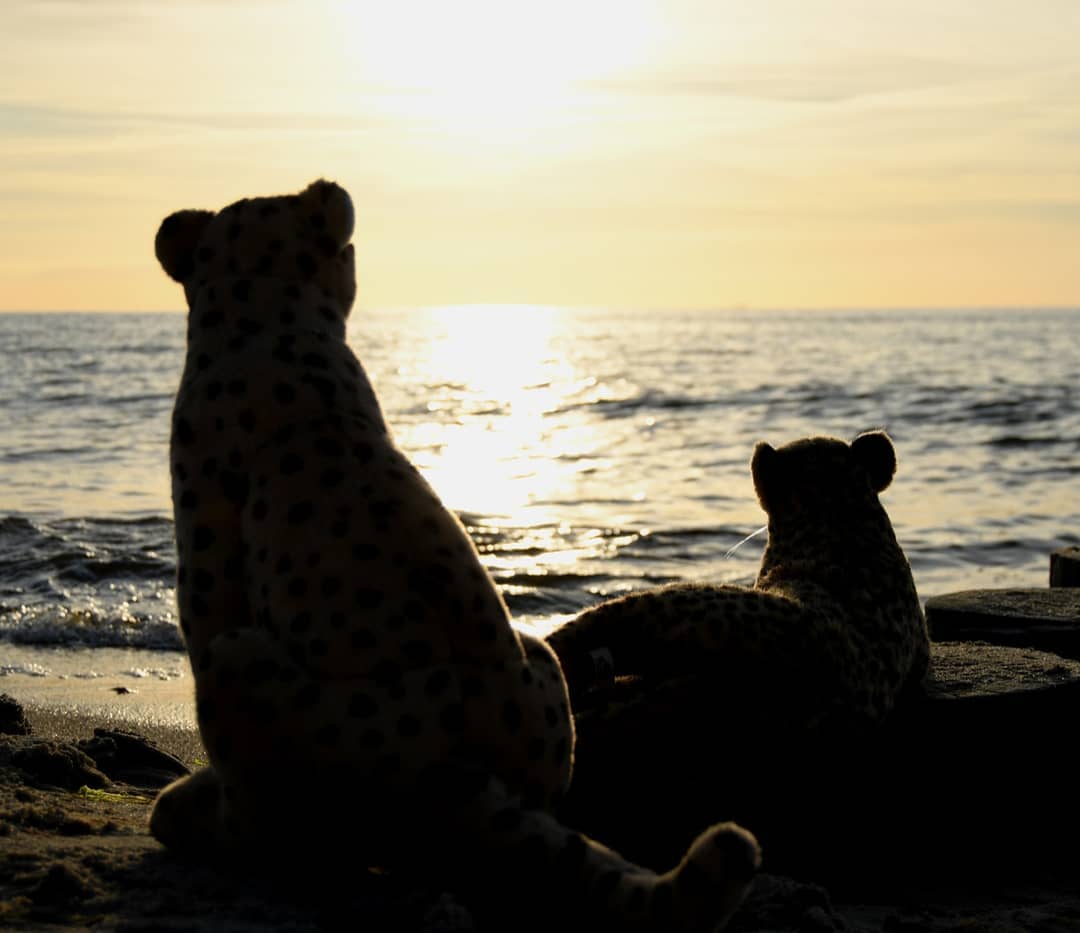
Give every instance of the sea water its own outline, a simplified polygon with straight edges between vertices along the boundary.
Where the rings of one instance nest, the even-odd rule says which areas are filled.
[[[923,596],[973,587],[1046,585],[1049,551],[1080,541],[1080,311],[616,311],[485,306],[392,312],[355,310],[348,324],[349,342],[369,373],[398,442],[468,528],[518,623],[542,632],[605,597],[681,579],[752,583],[764,543],[763,518],[747,467],[755,442],[782,443],[814,433],[849,438],[871,427],[890,431],[900,463],[893,486],[882,495]],[[168,450],[169,416],[184,357],[184,314],[0,314],[0,691],[62,682],[68,692],[183,681],[187,670],[176,622]]]

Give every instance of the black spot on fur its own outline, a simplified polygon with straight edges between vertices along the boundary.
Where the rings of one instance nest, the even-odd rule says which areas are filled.
[[[402,649],[402,652],[410,664],[417,666],[422,666],[430,660],[433,654],[433,649],[431,645],[425,641],[413,640],[405,644]]]
[[[300,471],[304,468],[304,459],[296,453],[291,451],[284,454],[279,462],[279,472],[286,476],[294,474]]]
[[[372,676],[376,683],[385,687],[400,682],[402,675],[402,671],[400,665],[393,661],[388,659],[384,659],[375,665],[372,671]]]
[[[456,733],[461,732],[464,728],[464,710],[462,704],[456,702],[450,704],[443,709],[440,714],[440,724],[443,730],[450,733]]]
[[[273,386],[273,394],[276,401],[281,404],[289,404],[296,400],[296,392],[294,387],[286,383],[278,382]]]
[[[397,725],[397,734],[403,738],[414,738],[420,735],[422,730],[422,725],[420,720],[416,716],[409,714],[404,714],[399,719]]]
[[[195,440],[195,433],[190,423],[184,418],[177,418],[175,426],[175,437],[178,444],[184,447],[188,446]]]
[[[331,746],[335,745],[339,742],[341,734],[341,728],[335,723],[330,723],[315,732],[315,738],[318,743],[325,746]]]
[[[303,687],[293,696],[292,703],[294,709],[303,709],[312,707],[318,702],[322,694],[322,688],[321,684],[314,682],[310,682]]]
[[[290,506],[287,513],[287,520],[289,524],[294,525],[304,524],[311,519],[314,513],[314,504],[310,501],[303,501]]]
[[[317,270],[317,262],[311,254],[306,252],[302,252],[297,255],[296,260],[297,268],[303,278],[310,278],[314,276]]]
[[[452,681],[451,673],[445,669],[439,669],[432,672],[427,679],[425,686],[425,695],[429,698],[435,698],[446,692]]]
[[[382,604],[384,597],[383,591],[366,588],[357,588],[354,592],[354,604],[360,609],[373,609]]]
[[[198,504],[198,498],[196,494],[193,490],[188,489],[183,492],[180,498],[179,503],[180,508],[187,510],[196,508]]]
[[[204,551],[210,547],[216,539],[214,532],[207,526],[203,525],[199,525],[195,527],[193,535],[193,547],[196,552]]]
[[[365,693],[357,692],[351,697],[347,710],[349,716],[355,718],[368,718],[375,715],[378,711],[378,705],[372,697]]]
[[[341,441],[336,438],[325,436],[320,436],[314,445],[317,452],[326,457],[338,458],[344,456],[345,452],[345,448]]]
[[[502,716],[503,722],[508,731],[515,732],[521,727],[522,721],[522,714],[520,706],[514,701],[508,700],[503,703]]]
[[[231,292],[233,298],[244,303],[249,299],[251,290],[251,282],[247,279],[242,279],[237,281],[233,284]]]
[[[279,665],[274,661],[267,659],[260,659],[249,663],[244,673],[245,680],[252,685],[259,685],[276,677],[279,672]]]
[[[324,403],[329,406],[333,404],[337,393],[337,385],[329,379],[309,374],[304,374],[301,378],[301,382],[311,386],[320,394]]]
[[[353,651],[359,653],[366,653],[371,651],[378,642],[374,635],[370,630],[363,628],[359,629],[354,629],[351,633],[350,640]]]
[[[382,747],[386,741],[385,735],[379,729],[368,729],[360,738],[360,747],[369,750]]]
[[[221,473],[221,481],[222,491],[226,499],[238,506],[243,506],[247,500],[249,489],[249,481],[246,475],[238,474],[231,471],[226,471]]]

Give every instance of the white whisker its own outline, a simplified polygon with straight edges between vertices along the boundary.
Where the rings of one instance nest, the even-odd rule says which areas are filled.
[[[727,551],[724,556],[725,558],[729,558],[743,545],[750,540],[767,531],[767,525],[756,530],[738,542]]]

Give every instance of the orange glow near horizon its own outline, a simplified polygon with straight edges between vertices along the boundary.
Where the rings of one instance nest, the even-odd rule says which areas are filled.
[[[1080,302],[1080,108],[1079,3],[1064,0],[942,5],[938,0],[820,1],[601,0],[524,3],[517,0],[298,0],[105,4],[8,0],[0,43],[0,310],[159,310],[180,308],[180,293],[153,261],[152,239],[161,218],[180,208],[220,208],[239,197],[296,191],[320,175],[343,183],[356,201],[361,308],[407,308],[482,303],[633,308],[1077,306]]]

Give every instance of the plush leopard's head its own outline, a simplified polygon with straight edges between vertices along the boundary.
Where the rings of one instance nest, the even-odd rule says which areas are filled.
[[[354,248],[350,242],[354,225],[353,205],[347,191],[331,181],[317,180],[298,194],[242,199],[215,213],[204,210],[184,210],[171,214],[162,222],[155,239],[155,254],[168,275],[183,285],[189,309],[203,286],[221,277],[269,278],[318,285],[326,295],[340,304],[343,315],[347,315],[355,296]]]
[[[757,444],[750,464],[758,500],[771,519],[818,514],[837,517],[877,504],[877,495],[889,486],[896,470],[896,457],[891,440],[885,432],[875,431],[858,435],[851,444],[834,438],[816,437],[799,440],[776,449],[765,443]]]

